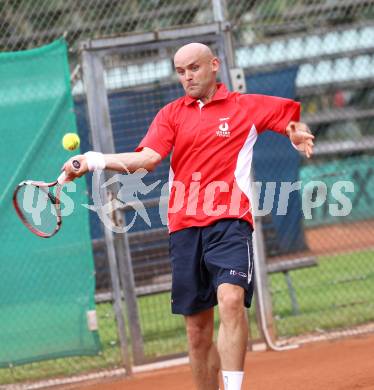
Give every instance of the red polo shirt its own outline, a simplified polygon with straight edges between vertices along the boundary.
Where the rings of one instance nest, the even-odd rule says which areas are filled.
[[[284,134],[289,121],[299,121],[300,113],[300,104],[290,99],[261,95],[242,94],[235,92],[229,92],[223,84],[218,84],[218,88],[212,100],[201,107],[198,101],[188,96],[182,97],[168,104],[160,110],[151,125],[146,135],[136,150],[148,147],[159,153],[164,158],[172,151],[170,175],[170,193],[168,217],[170,232],[193,226],[206,226],[224,218],[240,218],[253,223],[250,200],[250,174],[253,150],[258,134],[268,129]]]

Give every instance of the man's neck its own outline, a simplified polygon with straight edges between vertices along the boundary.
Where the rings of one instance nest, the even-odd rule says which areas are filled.
[[[208,92],[206,95],[206,96],[200,98],[201,101],[205,104],[209,103],[211,101],[217,90],[217,85],[215,84]]]

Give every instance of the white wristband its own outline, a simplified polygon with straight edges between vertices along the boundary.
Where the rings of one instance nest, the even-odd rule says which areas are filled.
[[[83,154],[85,155],[88,168],[89,171],[101,170],[105,169],[106,165],[104,156],[102,153],[90,151]]]

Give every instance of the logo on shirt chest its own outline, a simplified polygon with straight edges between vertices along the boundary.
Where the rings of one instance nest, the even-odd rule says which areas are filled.
[[[225,138],[230,137],[230,134],[228,120],[231,118],[227,117],[224,117],[226,118],[219,118],[220,123],[216,132],[216,135],[220,137],[224,137]]]

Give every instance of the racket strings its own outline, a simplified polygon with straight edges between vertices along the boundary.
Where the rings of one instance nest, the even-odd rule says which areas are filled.
[[[51,193],[48,187],[36,186],[31,184],[27,184],[18,189],[16,200],[22,221],[34,230],[44,234],[53,234],[59,224],[60,216],[60,205],[55,195]]]

